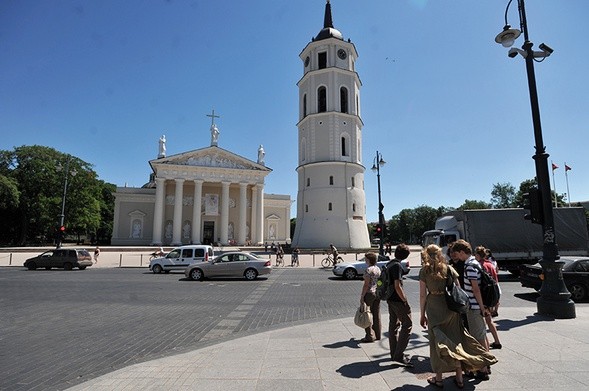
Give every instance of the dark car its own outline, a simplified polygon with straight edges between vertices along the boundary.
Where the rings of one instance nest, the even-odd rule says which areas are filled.
[[[589,285],[589,258],[585,257],[561,257],[560,261],[565,262],[562,269],[563,279],[568,290],[571,294],[571,299],[575,301],[580,301],[588,299]],[[519,278],[522,286],[532,288],[536,290],[540,290],[544,277],[542,266],[538,263],[533,265],[521,265]]]
[[[35,257],[28,259],[24,262],[24,266],[31,270],[35,270],[38,268],[44,268],[48,270],[52,268],[62,268],[65,270],[71,270],[76,267],[83,271],[87,267],[92,265],[92,258],[89,252],[84,249],[55,249],[43,253]]]

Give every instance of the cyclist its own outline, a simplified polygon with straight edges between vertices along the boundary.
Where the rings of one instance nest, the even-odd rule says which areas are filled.
[[[339,256],[337,248],[332,244],[330,244],[330,249],[333,259],[333,264],[335,265],[338,261],[338,256]]]

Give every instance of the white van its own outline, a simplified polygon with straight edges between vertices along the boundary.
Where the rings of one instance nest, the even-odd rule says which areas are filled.
[[[149,268],[154,274],[158,274],[162,272],[168,273],[172,270],[179,270],[184,271],[186,267],[194,263],[207,261],[213,257],[213,247],[208,245],[186,245],[174,249],[168,253],[165,257],[157,258],[151,260]]]

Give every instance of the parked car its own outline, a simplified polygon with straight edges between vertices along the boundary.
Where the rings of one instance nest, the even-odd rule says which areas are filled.
[[[561,257],[559,260],[565,262],[562,269],[563,279],[566,287],[571,294],[571,299],[575,301],[580,301],[588,299],[589,285],[589,257]],[[531,265],[521,265],[519,278],[522,286],[532,288],[538,290],[541,288],[544,277],[543,271],[540,264],[538,263]]]
[[[332,271],[335,276],[343,277],[345,279],[354,279],[363,276],[367,268],[365,257],[355,262],[345,262],[336,264]],[[390,260],[390,259],[382,255],[378,256],[377,266],[382,269]],[[401,261],[401,266],[403,270],[403,275],[409,274],[410,270],[410,265],[408,259]]]
[[[24,262],[24,266],[31,270],[35,270],[38,268],[44,268],[49,271],[52,268],[62,268],[65,270],[71,270],[76,267],[82,270],[93,264],[91,255],[86,249],[56,249],[54,250],[47,251],[35,257],[28,259]]]
[[[149,268],[155,275],[163,272],[168,273],[173,270],[185,270],[187,266],[199,262],[207,261],[213,257],[213,250],[212,246],[206,245],[185,245],[172,250],[163,257],[154,258],[150,261]]]
[[[191,265],[185,269],[185,275],[192,280],[202,281],[204,278],[215,277],[243,277],[247,280],[254,280],[260,275],[270,274],[272,269],[270,260],[259,258],[253,254],[245,252],[227,252],[208,261]]]

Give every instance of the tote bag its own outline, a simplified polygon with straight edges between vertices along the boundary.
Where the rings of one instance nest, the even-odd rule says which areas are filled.
[[[364,329],[371,326],[372,324],[372,315],[368,306],[364,303],[357,309],[355,316],[354,317],[354,323],[358,326]]]
[[[453,280],[452,275],[448,268],[447,272],[445,292],[445,297],[447,305],[450,310],[461,314],[466,313],[470,306],[468,294],[460,287],[455,284]]]

